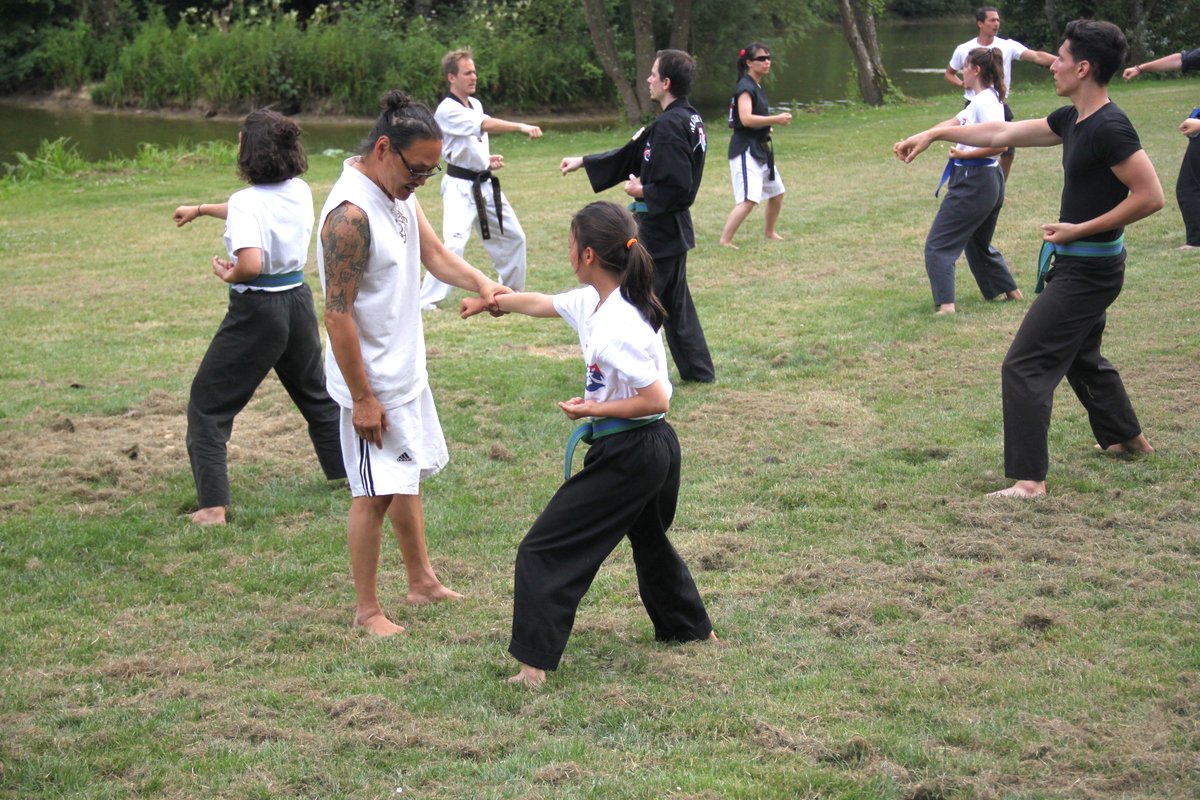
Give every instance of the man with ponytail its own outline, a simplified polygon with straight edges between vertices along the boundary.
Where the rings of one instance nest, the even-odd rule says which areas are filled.
[[[560,662],[579,604],[603,562],[625,536],[630,540],[641,599],[653,624],[657,641],[679,642],[717,639],[691,574],[667,537],[679,497],[681,453],[675,433],[665,418],[672,392],[659,328],[665,312],[654,293],[654,264],[631,215],[615,203],[593,202],[577,213],[571,223],[568,243],[571,268],[583,288],[552,296],[528,292],[496,296],[498,309],[539,317],[561,317],[577,332],[583,356],[584,395],[558,403],[567,418],[584,421],[571,438],[566,457],[565,480],[519,546],[516,559],[512,636],[508,652],[521,664],[513,682],[535,689]],[[572,451],[579,439],[590,444],[582,470],[570,476]],[[464,319],[488,309],[483,298],[466,298],[460,306]]]
[[[405,630],[385,616],[376,593],[383,520],[389,518],[400,546],[408,578],[408,603],[423,603],[462,596],[444,586],[434,572],[426,548],[420,481],[443,469],[449,457],[428,382],[419,295],[421,263],[443,282],[478,293],[486,306],[494,308],[496,294],[506,291],[440,243],[413,193],[440,169],[442,134],[429,108],[394,90],[384,98],[384,109],[358,155],[348,159],[320,214],[318,260],[325,299],[324,318],[329,340],[325,374],[330,395],[341,405],[341,447],[353,498],[349,514],[348,540],[356,597],[355,625],[381,637]]]
[[[1042,119],[987,123],[958,127],[934,127],[895,144],[893,150],[902,161],[909,162],[936,141],[957,141],[977,147],[1063,146],[1064,183],[1058,221],[1042,224],[1042,251],[1039,257],[1038,297],[1027,312],[1006,356],[1001,370],[1006,474],[1015,484],[992,494],[1004,497],[1031,498],[1047,494],[1048,434],[1054,391],[1064,376],[1087,411],[1097,447],[1115,452],[1146,453],[1153,449],[1143,433],[1117,369],[1100,354],[1108,307],[1115,301],[1123,285],[1126,254],[1123,244],[1125,226],[1159,211],[1164,203],[1162,188],[1151,162],[1126,114],[1109,99],[1108,84],[1124,61],[1128,48],[1124,34],[1113,23],[1078,19],[1068,25],[1051,70],[1057,93],[1072,102]]]
[[[625,146],[600,154],[562,158],[559,171],[564,175],[584,167],[595,193],[623,183],[624,192],[633,199],[629,206],[638,220],[639,238],[655,260],[655,290],[666,311],[665,333],[668,345],[682,380],[706,383],[715,381],[715,370],[687,282],[686,265],[688,252],[696,245],[690,210],[701,183],[708,140],[703,120],[686,98],[695,78],[695,62],[689,54],[680,50],[663,50],[658,52],[647,81],[651,98],[665,109],[655,122],[638,132]]]

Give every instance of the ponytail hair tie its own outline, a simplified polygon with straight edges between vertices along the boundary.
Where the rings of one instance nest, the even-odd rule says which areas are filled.
[[[626,249],[629,250],[632,246],[634,244],[638,242],[638,238],[630,238],[626,243]]]
[[[744,48],[739,51],[739,58],[744,56],[746,55],[746,51]]]

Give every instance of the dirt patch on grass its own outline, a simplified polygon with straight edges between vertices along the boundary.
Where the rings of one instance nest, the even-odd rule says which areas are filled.
[[[186,397],[158,391],[121,413],[109,416],[67,416],[50,414],[11,421],[0,431],[0,486],[8,487],[0,494],[0,511],[20,511],[33,505],[33,496],[52,485],[57,495],[67,498],[81,514],[109,514],[123,499],[145,491],[147,487],[190,470],[186,445]],[[304,468],[320,475],[305,422],[278,381],[272,377],[265,381],[247,408],[237,416],[229,448],[229,465],[279,465],[267,474],[284,477]]]

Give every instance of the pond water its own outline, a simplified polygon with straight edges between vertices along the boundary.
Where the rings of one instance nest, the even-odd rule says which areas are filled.
[[[168,147],[182,141],[235,140],[239,123],[233,121],[169,117],[138,113],[116,113],[37,109],[0,103],[0,162],[14,162],[13,152],[35,153],[40,141],[69,136],[87,160],[100,160],[110,155],[133,156],[142,141]],[[772,47],[773,69],[764,86],[773,105],[795,102],[807,105],[842,101],[850,93],[852,58],[838,27],[814,29],[804,40],[787,47]],[[976,31],[972,19],[888,21],[878,27],[885,65],[894,83],[909,96],[925,97],[952,91],[941,75],[955,46]],[[724,118],[736,73],[736,50],[744,41],[725,54],[700,54],[702,69],[691,100],[712,124]],[[329,148],[353,151],[369,126],[363,122],[310,122],[304,124],[306,148],[313,153]],[[569,126],[576,129],[593,123],[574,123]]]

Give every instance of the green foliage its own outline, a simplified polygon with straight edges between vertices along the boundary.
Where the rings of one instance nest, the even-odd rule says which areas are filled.
[[[183,166],[232,165],[236,164],[237,148],[233,142],[213,141],[196,144],[182,142],[173,147],[162,147],[147,143],[140,143],[133,158],[112,158],[98,162],[88,162],[80,156],[77,145],[64,136],[54,140],[43,140],[33,156],[20,152],[14,153],[17,164],[5,165],[8,184],[29,184],[65,178],[88,172],[102,173],[106,172],[176,168]]]
[[[1004,35],[1016,38],[1030,46],[1052,51],[1060,44],[1062,32],[1069,21],[1079,18],[1103,19],[1122,27],[1131,45],[1131,60],[1144,60],[1195,47],[1200,40],[1200,19],[1194,0],[1146,0],[1136,3],[1125,0],[1061,0],[1053,4],[1054,17],[1048,21],[1045,13],[1047,6],[1042,0],[1013,0],[1003,5]]]
[[[982,4],[977,0],[887,0],[884,11],[891,16],[914,19],[959,16],[973,16],[974,10]]]

